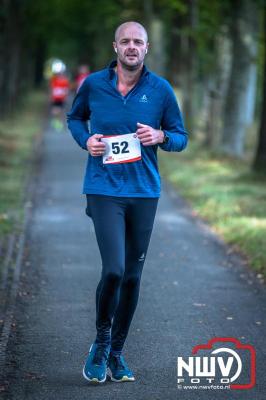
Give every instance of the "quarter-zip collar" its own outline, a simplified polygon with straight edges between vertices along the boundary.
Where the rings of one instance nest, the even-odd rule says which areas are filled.
[[[117,75],[115,70],[114,69],[117,65],[117,61],[113,60],[110,64],[108,68],[109,73],[108,80],[109,82],[116,91],[119,96],[123,101],[124,105],[125,103],[125,106],[128,100],[135,91],[135,90],[141,86],[144,80],[148,79],[149,73],[149,72],[145,65],[143,65],[142,71],[139,79],[134,87],[124,96],[117,90]]]

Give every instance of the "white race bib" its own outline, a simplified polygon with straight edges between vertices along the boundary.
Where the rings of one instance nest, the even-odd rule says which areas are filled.
[[[58,88],[54,88],[52,89],[52,93],[56,98],[56,96],[60,97],[61,96],[65,96],[67,93],[67,89],[65,88],[56,87]]]
[[[140,142],[135,132],[129,134],[119,135],[105,136],[100,140],[106,144],[106,150],[103,156],[103,163],[106,164],[127,163],[136,161],[141,160],[141,149]]]

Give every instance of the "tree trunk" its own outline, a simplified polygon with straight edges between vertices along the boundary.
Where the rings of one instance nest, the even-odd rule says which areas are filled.
[[[0,17],[0,94],[1,92],[0,99],[0,117],[4,116],[6,109],[6,87],[7,81],[6,76],[7,70],[6,66],[7,54],[7,45],[6,47],[7,39],[7,31],[8,9],[8,0],[1,0]]]
[[[38,41],[37,39],[37,44],[35,50],[34,59],[35,57],[34,74],[34,83],[35,87],[40,87],[42,83],[43,79],[43,71],[45,60],[46,51],[46,46],[44,41],[40,39]]]
[[[170,22],[171,26],[170,31],[170,40],[169,53],[168,68],[169,72],[168,74],[170,79],[174,86],[181,87],[182,85],[182,71],[186,69],[183,67],[184,62],[184,58],[182,52],[182,28],[184,24],[184,18],[179,13],[175,12],[172,17]]]
[[[184,37],[182,42],[182,54],[185,54],[185,60],[184,65],[186,69],[182,71],[182,75],[183,87],[182,91],[183,93],[183,110],[186,128],[192,137],[195,126],[196,116],[196,72],[197,68],[196,61],[196,42],[193,34],[196,28],[197,24],[197,15],[198,7],[197,0],[188,0],[188,19],[187,24],[190,30],[190,34]]]
[[[266,172],[266,47],[264,44],[264,66],[263,89],[263,99],[262,104],[261,117],[259,133],[259,138],[257,150],[253,166],[254,169],[259,172]],[[264,37],[266,40],[266,6],[264,9]]]
[[[221,99],[220,95],[217,89],[215,78],[214,79],[210,79],[206,86],[208,91],[206,102],[207,104],[206,129],[205,130],[206,134],[204,143],[204,147],[207,147],[211,149],[214,148],[217,141],[217,137],[219,129],[219,117],[220,113]]]
[[[166,56],[164,36],[164,29],[163,22],[159,19],[154,16],[151,22],[150,33],[150,43],[151,43],[149,51],[149,56],[147,62],[148,66],[150,67],[152,71],[161,76],[165,76],[166,66]]]
[[[154,10],[153,0],[146,0],[143,5],[144,18],[146,22],[146,26],[149,36],[150,49],[146,58],[145,63],[152,71],[161,76],[165,76],[166,68],[166,49],[164,37],[165,37],[163,21],[159,18],[157,16]]]
[[[256,70],[257,40],[258,25],[258,8],[256,3],[249,0],[232,0],[233,14],[231,31],[232,49],[232,67],[230,79],[225,102],[224,115],[224,122],[221,147],[226,154],[239,157],[243,156],[246,130],[253,114],[255,96],[253,95],[255,88],[254,89]]]
[[[21,39],[22,35],[20,15],[21,9],[21,2],[18,0],[9,0],[4,3],[6,7],[5,12],[6,19],[4,36],[6,41],[5,44],[5,50],[4,52],[5,58],[3,62],[2,73],[2,78],[4,81],[2,84],[4,100],[4,113],[12,112],[15,106],[18,96],[19,81],[21,66],[20,62],[21,60],[20,54],[21,50]]]
[[[203,88],[207,88],[206,104],[207,102],[206,125],[206,136],[204,145],[210,148],[216,148],[219,144],[221,140],[221,125],[224,102],[225,95],[227,91],[229,82],[231,61],[231,55],[229,41],[225,33],[215,38],[212,44],[212,52],[214,56],[214,63],[213,70],[206,78],[206,83]]]

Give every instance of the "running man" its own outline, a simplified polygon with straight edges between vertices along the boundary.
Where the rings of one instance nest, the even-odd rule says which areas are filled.
[[[135,381],[134,376],[121,354],[138,301],[141,276],[153,226],[160,190],[160,179],[157,162],[157,153],[158,147],[166,151],[181,151],[187,146],[187,135],[173,90],[167,81],[151,72],[144,65],[144,59],[149,47],[147,33],[144,27],[136,22],[125,22],[116,29],[113,45],[118,60],[112,62],[108,68],[92,74],[86,79],[75,97],[72,108],[68,116],[68,126],[76,142],[89,153],[84,183],[83,192],[87,198],[86,214],[92,218],[102,261],[102,269],[101,278],[96,291],[96,338],[90,349],[82,374],[88,381],[100,383],[105,381],[108,367],[113,381]],[[88,120],[90,120],[90,131],[88,131]]]

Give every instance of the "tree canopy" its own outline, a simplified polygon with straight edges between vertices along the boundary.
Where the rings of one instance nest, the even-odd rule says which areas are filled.
[[[149,33],[150,49],[147,59],[148,65],[156,72],[162,74],[181,90],[181,101],[187,127],[192,137],[197,132],[204,131],[205,145],[218,147],[226,152],[242,157],[245,150],[246,133],[254,119],[254,106],[261,117],[263,91],[261,89],[263,81],[265,40],[263,25],[263,18],[265,7],[265,0],[215,0],[211,2],[206,0],[100,0],[96,2],[91,0],[49,0],[37,2],[33,0],[1,0],[0,15],[0,110],[1,116],[14,109],[24,90],[42,82],[44,61],[51,57],[61,58],[67,65],[69,72],[82,63],[90,64],[92,72],[107,65],[114,56],[111,44],[116,26],[127,20],[136,20],[145,25]],[[231,140],[231,131],[234,131],[234,140]],[[241,113],[246,114],[245,118],[241,118]],[[244,25],[245,31],[241,30]]]

